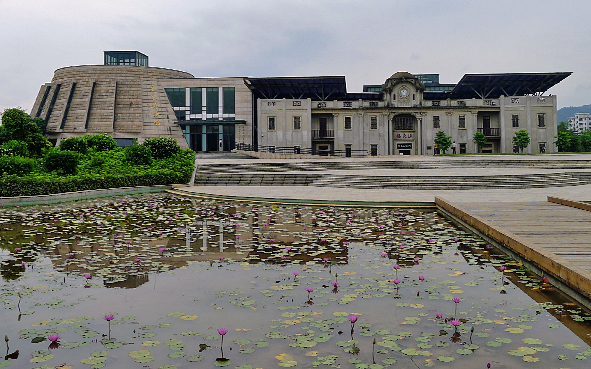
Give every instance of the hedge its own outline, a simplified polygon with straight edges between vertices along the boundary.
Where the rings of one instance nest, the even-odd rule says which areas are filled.
[[[19,177],[15,175],[5,175],[0,177],[0,197],[31,196],[88,190],[103,189],[124,187],[163,185],[177,183],[187,183],[190,179],[190,175],[168,171],[155,171],[139,174],[113,176],[89,175],[68,176],[64,177],[56,176],[35,176]]]

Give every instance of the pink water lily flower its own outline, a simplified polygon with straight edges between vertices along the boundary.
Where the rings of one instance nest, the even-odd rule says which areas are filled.
[[[462,324],[462,322],[458,320],[455,320],[455,319],[450,322],[454,327],[456,327]]]
[[[358,316],[354,315],[350,315],[349,318],[348,318],[351,323],[355,323],[358,319]]]
[[[223,336],[228,332],[228,330],[224,328],[221,328],[217,330],[218,333]]]
[[[52,342],[55,342],[62,338],[60,336],[56,334],[51,334],[53,335],[48,336],[48,340]]]
[[[109,315],[105,315],[103,319],[109,321],[113,320],[114,318],[113,314],[107,314]]]

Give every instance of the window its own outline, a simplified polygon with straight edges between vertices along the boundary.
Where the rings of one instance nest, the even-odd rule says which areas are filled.
[[[460,115],[459,118],[459,123],[458,127],[462,129],[465,129],[466,127],[466,119],[465,115]]]
[[[402,115],[404,116],[397,116],[394,118],[395,128],[397,130],[413,130],[414,123],[414,117],[410,116],[406,116]]]
[[[223,114],[235,114],[235,88],[233,87],[223,87],[222,91],[223,97]]]
[[[370,129],[372,129],[374,130],[378,128],[377,120],[377,116],[371,116],[370,119]]]
[[[269,116],[268,119],[268,130],[270,131],[274,131],[276,129],[276,125],[275,118],[274,116]]]
[[[546,143],[544,142],[539,142],[539,152],[541,153],[545,153],[546,151]]]
[[[512,117],[512,127],[519,127],[519,115],[515,114],[513,114]]]
[[[538,114],[538,127],[543,128],[545,128],[545,114],[541,113],[543,114]]]
[[[301,117],[299,116],[294,116],[293,119],[293,130],[300,130],[301,128]]]
[[[352,128],[352,117],[350,116],[345,116],[344,119],[344,129],[349,130],[353,129]]]
[[[186,89],[184,88],[168,88],[166,89],[165,90],[167,95],[170,102],[173,107],[185,107],[186,105],[185,94],[186,96]]]
[[[190,113],[193,114],[202,114],[202,88],[190,88]]]
[[[214,87],[212,88],[208,87],[207,89],[206,87],[206,113],[209,114],[219,114],[219,89],[218,87]]]
[[[440,128],[440,120],[439,116],[433,116],[433,128]]]

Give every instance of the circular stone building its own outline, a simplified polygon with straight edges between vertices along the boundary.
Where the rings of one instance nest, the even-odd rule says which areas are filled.
[[[137,52],[130,52],[127,57],[120,60],[110,57],[109,61],[114,65],[94,65],[65,67],[55,71],[52,81],[41,86],[30,115],[43,118],[47,123],[47,136],[54,144],[63,138],[95,133],[105,133],[110,135],[122,146],[127,146],[137,139],[140,143],[146,138],[165,136],[175,138],[182,147],[188,147],[182,131],[176,121],[175,113],[171,107],[165,91],[159,84],[164,81],[188,79],[195,79],[192,74],[175,70],[147,66],[147,56]],[[107,57],[109,52],[105,52],[105,64]]]

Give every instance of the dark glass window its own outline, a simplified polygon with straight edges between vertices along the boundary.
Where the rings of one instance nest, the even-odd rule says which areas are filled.
[[[210,87],[206,88],[206,113],[209,114],[219,114],[219,89],[218,87],[208,88]]]
[[[168,88],[164,90],[166,91],[166,92],[170,102],[173,107],[185,107],[186,105],[186,97],[185,99],[186,92],[185,88]]]
[[[235,114],[235,88],[233,87],[223,87],[223,114]]]
[[[433,128],[440,128],[440,120],[439,116],[433,116]]]
[[[301,128],[301,117],[299,116],[294,116],[293,119],[293,129],[296,130],[300,130]]]
[[[513,114],[512,117],[512,127],[519,127],[519,115],[515,114]]]
[[[413,121],[414,123],[414,117],[410,116],[396,116],[394,120],[395,124],[395,129],[398,130],[412,130],[414,129],[413,125],[414,127]]]
[[[538,114],[538,127],[545,127],[545,114],[541,113],[543,114]]]
[[[352,130],[352,117],[350,116],[345,116],[344,119],[344,129],[350,130],[351,128]]]
[[[371,116],[370,119],[370,129],[374,129],[374,130],[378,128],[377,120],[377,116]]]
[[[202,112],[202,88],[191,88],[190,91],[190,113],[193,114],[201,114]]]
[[[269,117],[268,118],[268,130],[270,131],[274,131],[275,129],[275,117],[273,116]]]
[[[460,115],[459,118],[459,126],[457,127],[464,129],[466,128],[466,122],[465,115]]]

